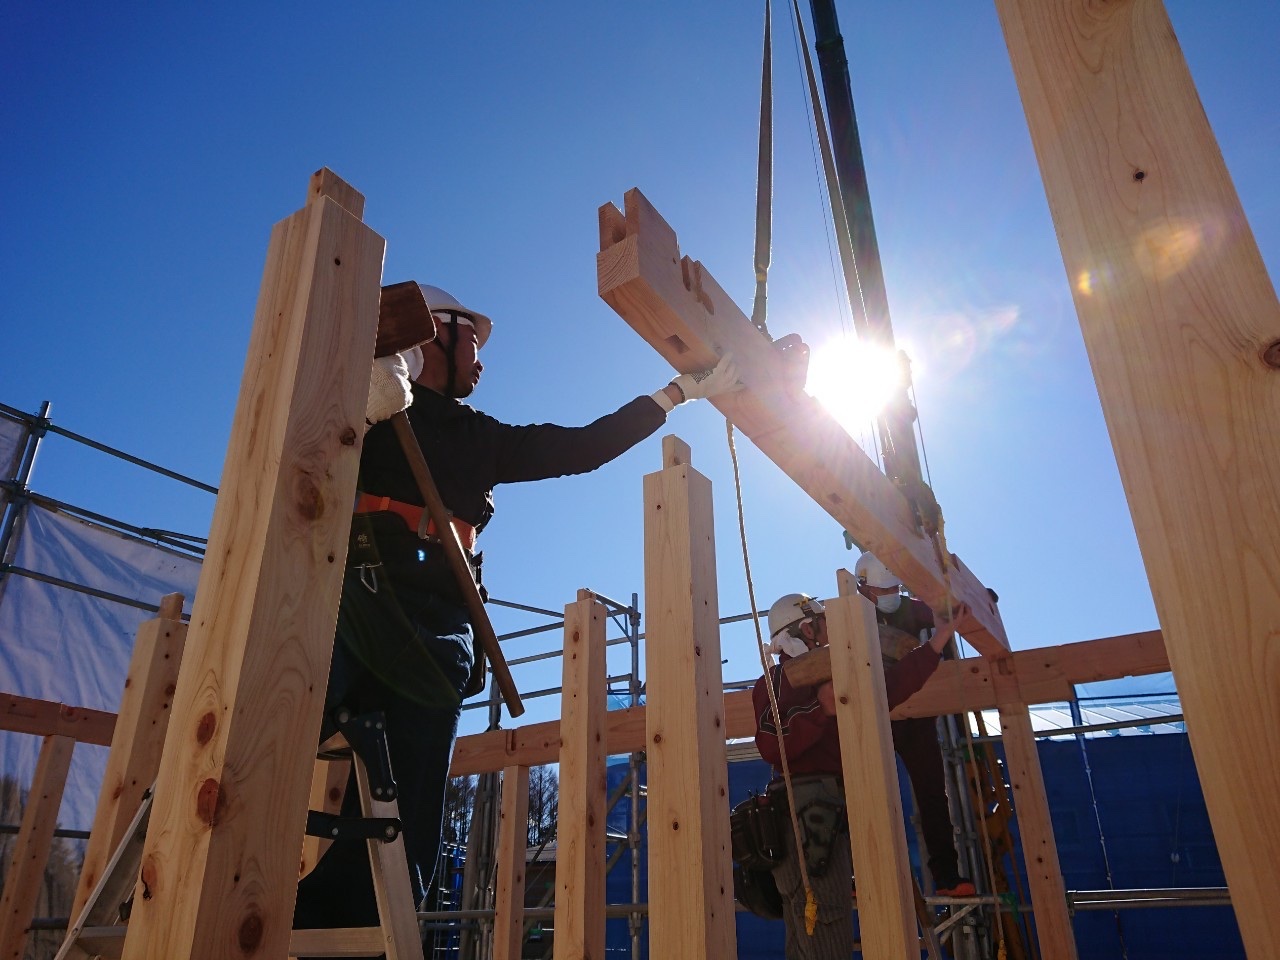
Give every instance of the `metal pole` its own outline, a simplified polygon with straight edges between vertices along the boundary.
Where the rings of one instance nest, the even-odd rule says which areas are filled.
[[[3,583],[9,559],[9,550],[17,528],[19,517],[25,513],[29,483],[39,446],[49,427],[50,401],[43,401],[39,415],[29,425],[23,453],[17,473],[13,479],[14,485],[0,525],[0,583]]]
[[[634,752],[629,757],[629,812],[628,845],[630,853],[632,904],[639,902],[640,884],[639,843],[639,815],[641,754]],[[638,706],[641,687],[639,677],[640,661],[639,646],[641,617],[638,607],[638,593],[632,593],[629,615],[629,630],[631,662],[631,674],[628,683],[631,707]],[[642,916],[639,912],[631,912],[628,916],[632,960],[641,960],[640,939]]]

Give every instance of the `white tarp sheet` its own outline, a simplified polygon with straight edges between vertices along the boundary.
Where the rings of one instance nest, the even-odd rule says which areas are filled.
[[[0,416],[0,479],[7,480],[15,479],[28,434],[26,424],[10,419],[6,416]],[[5,492],[0,488],[0,506],[2,506],[7,498]]]
[[[117,711],[137,629],[153,613],[18,575],[8,575],[0,595],[0,691],[112,712]],[[184,593],[188,613],[199,574],[198,560],[70,516],[30,505],[12,561],[15,566],[154,605],[164,594]],[[86,830],[91,823],[107,750],[78,744],[59,820],[61,826]],[[0,732],[0,773],[16,778],[24,789],[29,785],[41,742],[35,736]]]

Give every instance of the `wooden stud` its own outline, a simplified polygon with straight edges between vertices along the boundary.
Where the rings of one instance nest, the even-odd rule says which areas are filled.
[[[28,933],[44,877],[75,741],[66,736],[50,736],[44,738],[13,850],[0,901],[0,960],[20,960],[24,955]]]
[[[350,760],[343,759],[321,760],[316,761],[313,771],[307,810],[336,815],[340,814],[346,787],[350,779],[352,764]],[[332,843],[331,837],[304,836],[299,866],[299,880],[311,872]]]
[[[523,953],[526,868],[526,856],[528,843],[529,767],[515,765],[506,767],[503,772],[495,900],[495,913],[492,960],[520,960]],[[557,943],[561,926],[557,922]],[[563,828],[577,825],[563,824]]]
[[[141,623],[136,637],[99,796],[70,916],[77,918],[142,802],[142,796],[156,780],[188,628],[181,620],[182,594],[169,594],[161,600],[159,616]]]
[[[283,956],[288,948],[307,798],[318,734],[354,494],[378,311],[383,240],[328,197],[318,197],[274,228],[242,385],[160,769],[138,887],[123,954],[129,960],[217,960],[231,956]]]
[[[949,575],[942,569],[932,543],[917,530],[909,504],[894,484],[818,402],[793,385],[786,363],[699,262],[681,256],[675,232],[637,189],[625,194],[625,216],[610,205],[601,210],[602,247],[596,261],[600,296],[672,365],[681,372],[695,372],[714,365],[725,352],[733,353],[744,389],[712,398],[711,402],[826,511],[885,562],[915,594],[936,610],[945,609],[949,589],[974,612],[961,623],[961,632],[985,655],[1007,651],[1002,622],[986,588],[954,555]]]
[[[1027,874],[1040,952],[1044,960],[1074,960],[1077,954],[1064,883],[1052,827],[1043,777],[1028,710],[1025,705],[1011,704],[1000,707],[1002,741]]]
[[[409,885],[409,869],[403,835],[390,842],[375,838],[367,840],[375,898],[381,922],[382,943],[379,948],[387,960],[423,960],[423,948],[415,912],[416,908]],[[383,801],[372,797],[367,769],[358,759],[353,764],[363,817],[399,819],[398,804],[394,801]]]
[[[605,940],[606,792],[605,716],[607,712],[607,680],[605,639],[606,609],[589,591],[579,591],[579,600],[565,607],[559,800],[557,837],[554,957],[558,960],[582,960],[603,957]]]
[[[906,957],[919,955],[914,897],[882,663],[874,606],[858,594],[856,580],[845,570],[837,572],[839,596],[825,604],[844,782],[848,796],[849,838],[858,885],[858,915],[863,955],[870,957]]]
[[[1280,430],[1280,373],[1267,363],[1267,350],[1280,332],[1280,305],[1162,3],[1152,0],[1099,4],[1081,0],[998,0],[997,4],[1090,360],[1169,653],[1208,810],[1245,946],[1252,957],[1280,957],[1280,915],[1271,899],[1280,875],[1280,707],[1275,650],[1280,621]]]
[[[667,435],[662,438],[663,467],[668,468],[683,465],[691,465],[691,451],[689,445],[676,435]]]
[[[648,776],[650,951],[656,957],[723,958],[737,955],[729,841],[727,773],[711,487],[710,481],[687,465],[676,465],[644,477],[647,693],[647,772]]]

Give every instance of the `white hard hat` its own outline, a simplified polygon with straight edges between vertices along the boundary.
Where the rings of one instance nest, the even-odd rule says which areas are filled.
[[[483,347],[488,339],[492,329],[492,322],[489,317],[467,307],[446,291],[433,285],[418,283],[431,311],[457,314],[459,322],[465,323],[469,321],[476,331],[478,347]]]
[[[793,593],[782,596],[772,605],[768,614],[770,634],[771,637],[805,619],[824,613],[825,609],[819,601],[805,594]]]
[[[894,574],[872,553],[868,551],[862,554],[856,562],[854,572],[856,578],[871,587],[882,589],[899,586],[902,581]]]

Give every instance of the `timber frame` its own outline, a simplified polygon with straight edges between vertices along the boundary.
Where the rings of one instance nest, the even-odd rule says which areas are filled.
[[[715,404],[796,482],[936,609],[963,600],[973,612],[960,628],[983,656],[946,665],[896,716],[999,707],[1043,957],[1066,960],[1076,954],[1026,705],[1063,696],[1073,681],[1163,670],[1172,667],[1240,929],[1251,958],[1280,957],[1280,915],[1269,902],[1280,882],[1280,589],[1280,402],[1276,366],[1280,308],[1160,0],[996,0],[1163,631],[1011,654],[997,608],[973,572],[918,534],[901,494],[805,397],[781,387],[772,350],[698,261],[681,256],[674,232],[637,190],[601,210],[600,294],[679,371],[701,370],[732,349],[748,388]],[[318,173],[304,208],[275,228],[223,484],[158,772],[156,801],[124,957],[284,956],[299,848],[349,514],[360,422],[375,331],[383,242],[361,222],[363,197],[326,170]],[[723,741],[755,729],[747,698],[722,695],[712,680],[719,650],[709,484],[690,466],[688,448],[671,440],[645,489],[649,645],[682,669],[648,667],[664,710],[605,713],[600,691],[600,611],[587,592],[566,613],[566,689],[583,695],[561,724],[538,724],[459,740],[454,773],[506,770],[500,904],[515,912],[523,882],[519,792],[531,765],[559,759],[576,773],[565,811],[575,850],[598,851],[600,755],[645,747],[650,757],[652,928],[680,936],[681,956],[733,956],[732,909],[723,886],[729,863]],[[843,574],[833,603],[831,660],[846,771],[890,797],[886,711],[866,605]],[[48,737],[18,844],[47,845],[73,739],[102,743],[115,718],[9,697],[5,724]],[[864,860],[871,842],[893,842],[902,826],[881,806],[851,829],[866,943],[888,953],[910,952],[913,927],[895,858]],[[596,854],[572,861],[584,887],[556,918],[575,934],[564,956],[595,955],[604,889],[590,884]],[[1230,241],[1182,256],[1186,225],[1230,225]],[[7,951],[26,930],[12,884],[0,930]],[[505,924],[494,957],[513,956],[518,918]],[[1106,265],[1108,285],[1075,282]]]

